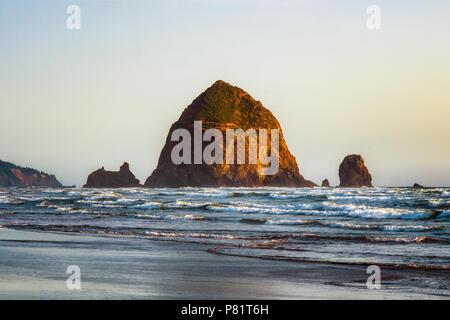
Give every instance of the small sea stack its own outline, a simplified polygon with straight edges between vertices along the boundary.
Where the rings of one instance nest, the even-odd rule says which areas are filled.
[[[104,167],[93,172],[87,177],[87,183],[83,186],[86,188],[110,188],[133,187],[137,187],[141,186],[139,180],[135,178],[135,175],[130,171],[128,162],[124,162],[119,171],[108,171],[104,169]]]
[[[322,181],[321,187],[330,187],[330,185],[328,179],[326,179]]]
[[[416,189],[421,189],[425,187],[417,183],[414,183],[413,188]]]
[[[354,154],[346,156],[342,162],[339,167],[339,173],[340,183],[339,187],[350,187],[357,188],[365,186],[368,187],[373,187],[371,182],[372,178],[367,168],[364,163],[364,160],[361,155]]]

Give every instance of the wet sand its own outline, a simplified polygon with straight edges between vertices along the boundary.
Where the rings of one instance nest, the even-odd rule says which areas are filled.
[[[442,294],[449,285],[449,271],[404,270],[382,269],[381,289],[369,290],[366,286],[367,275],[365,266],[351,265],[336,265],[264,260],[253,258],[227,256],[208,253],[209,245],[162,241],[100,237],[39,232],[17,231],[0,227],[0,299],[450,299],[449,295]],[[78,265],[81,271],[81,290],[69,290],[66,286],[67,277],[66,270],[69,265]]]

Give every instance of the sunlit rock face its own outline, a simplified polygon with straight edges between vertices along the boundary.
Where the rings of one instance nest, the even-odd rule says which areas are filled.
[[[373,187],[371,182],[372,178],[367,168],[364,163],[364,160],[361,155],[354,154],[346,156],[340,165],[339,168],[340,187],[356,187],[358,188],[364,186],[369,187]]]
[[[83,187],[92,188],[111,188],[134,187],[139,187],[140,183],[138,179],[135,178],[134,174],[130,171],[128,162],[124,162],[119,171],[108,171],[103,168],[97,170],[91,173],[88,177],[87,182]]]
[[[183,187],[187,186],[200,187],[219,187],[223,186],[238,187],[284,186],[289,187],[313,187],[314,183],[303,178],[299,171],[295,157],[289,152],[279,123],[270,111],[243,90],[222,81],[217,81],[196,98],[183,112],[178,120],[171,126],[164,146],[160,155],[157,167],[143,185],[149,187]],[[180,142],[171,140],[172,134],[176,129],[185,129],[194,137],[194,124],[197,120],[202,122],[202,134],[209,129],[219,129],[224,139],[220,143],[224,157],[230,152],[226,146],[226,139],[227,129],[240,130],[246,131],[253,128],[257,133],[262,129],[266,129],[269,133],[273,129],[278,129],[278,169],[275,174],[262,174],[267,166],[257,159],[256,163],[250,163],[249,152],[245,154],[244,164],[230,163],[224,160],[221,164],[216,162],[209,164],[203,162],[195,164],[194,157],[195,152],[193,142],[191,149],[192,158],[190,163],[175,164],[172,160],[172,150]],[[256,141],[245,139],[245,151]],[[200,150],[202,154],[209,142],[203,141]],[[271,137],[267,137],[267,150],[271,151]],[[234,152],[234,159],[237,159],[235,145]]]
[[[11,163],[2,161],[0,159],[0,187],[19,187],[40,186],[57,187],[61,187],[62,185],[56,178],[55,176],[30,168],[26,168],[15,165]]]

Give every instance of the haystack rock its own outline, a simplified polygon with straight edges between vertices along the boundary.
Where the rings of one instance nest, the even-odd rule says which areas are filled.
[[[157,167],[143,185],[149,187],[219,187],[224,186],[239,187],[285,186],[290,187],[314,187],[314,183],[303,178],[299,171],[296,160],[289,151],[283,136],[279,123],[269,110],[243,90],[222,81],[217,81],[210,87],[196,98],[183,112],[178,120],[171,126],[164,146],[160,155]],[[279,170],[273,175],[261,174],[268,166],[261,164],[259,157],[253,165],[249,161],[249,149],[250,139],[245,139],[246,151],[244,164],[235,162],[226,164],[225,156],[227,151],[225,140],[227,129],[244,130],[253,129],[257,132],[262,132],[258,129],[265,129],[269,132],[273,129],[279,129]],[[196,153],[194,143],[195,138],[194,121],[202,121],[201,136],[208,129],[219,129],[223,137],[218,150],[222,150],[224,159],[222,164],[215,162],[208,165],[203,159],[195,161],[195,154],[203,154],[204,149],[216,138],[206,141],[201,141]],[[172,133],[177,129],[186,129],[192,138],[190,161],[176,164],[172,161],[171,154],[173,149],[180,141],[172,141]],[[267,143],[267,149],[270,150],[272,136],[268,134]],[[236,160],[236,142],[234,151]]]
[[[321,187],[330,187],[330,185],[328,179],[326,179],[322,181]]]
[[[0,187],[22,187],[37,186],[58,187],[62,187],[62,184],[58,181],[54,175],[50,175],[44,172],[40,171],[34,169],[21,167],[8,162],[0,161]]]
[[[364,159],[359,155],[347,155],[342,162],[339,167],[340,187],[360,187],[364,186],[369,187],[373,187],[371,183],[372,178],[367,168],[364,163]]]
[[[135,178],[134,174],[130,171],[128,162],[124,162],[119,171],[108,171],[104,169],[104,167],[93,172],[88,176],[87,182],[83,187],[90,188],[110,188],[133,187],[139,187],[140,183],[138,179]]]

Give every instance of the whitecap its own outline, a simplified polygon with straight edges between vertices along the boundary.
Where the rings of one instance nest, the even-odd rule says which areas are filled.
[[[390,231],[397,232],[395,231],[406,232],[422,232],[426,231],[439,230],[444,228],[444,226],[440,225],[436,226],[432,226],[414,225],[384,225],[386,226],[381,226],[380,229],[384,231]]]
[[[188,214],[189,215],[180,216],[182,215],[169,215],[162,217],[165,220],[205,220],[206,218],[202,216],[196,216]]]
[[[149,201],[151,202],[146,202],[142,204],[132,206],[132,208],[141,209],[156,209],[161,208],[162,204],[157,202],[153,202]]]
[[[265,224],[272,225],[299,225],[313,223],[313,221],[307,220],[272,220],[270,219],[266,221]]]
[[[117,200],[116,201],[116,202],[128,204],[129,203],[135,203],[141,201],[138,199],[134,199],[122,198]]]
[[[372,225],[365,225],[355,224],[347,222],[321,222],[319,223],[330,227],[339,228],[358,229],[376,229],[379,227]]]

